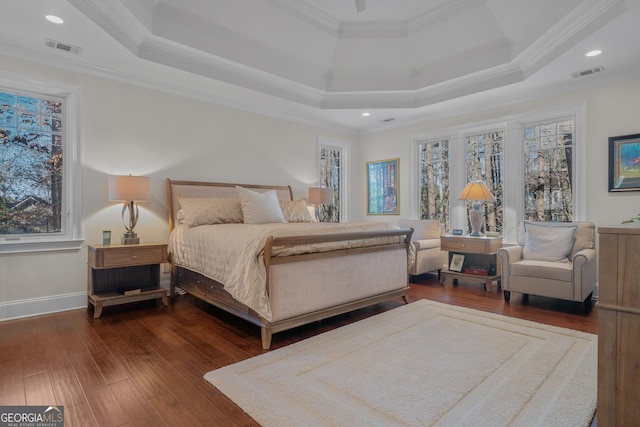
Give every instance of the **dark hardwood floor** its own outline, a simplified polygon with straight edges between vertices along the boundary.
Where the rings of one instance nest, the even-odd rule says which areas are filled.
[[[203,374],[214,369],[261,354],[260,333],[258,328],[188,296],[179,296],[167,307],[153,301],[105,308],[101,318],[95,319],[85,309],[0,323],[0,405],[64,405],[66,426],[240,426],[257,425],[251,418],[203,379]],[[428,299],[593,333],[597,333],[597,304],[585,313],[579,305],[543,298],[531,297],[525,306],[520,295],[513,294],[510,303],[505,303],[496,288],[485,291],[482,285],[465,283],[439,285],[435,275],[423,275],[412,282],[409,300]],[[303,339],[402,305],[403,301],[399,299],[273,335],[273,350]]]

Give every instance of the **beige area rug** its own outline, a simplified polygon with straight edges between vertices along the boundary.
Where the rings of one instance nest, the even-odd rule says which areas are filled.
[[[594,335],[420,299],[412,303],[262,355],[205,374],[205,379],[220,390],[263,426],[492,426],[589,426],[596,409],[597,339]]]

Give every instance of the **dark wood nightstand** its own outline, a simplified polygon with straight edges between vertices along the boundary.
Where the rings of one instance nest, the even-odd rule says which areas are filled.
[[[491,283],[496,282],[500,290],[501,278],[501,267],[497,258],[497,251],[503,246],[502,236],[492,237],[481,236],[477,237],[473,236],[463,236],[443,235],[441,238],[441,250],[449,252],[449,259],[448,268],[441,271],[440,283],[444,283],[447,277],[451,277],[456,285],[458,277],[473,281],[479,281],[484,282],[485,288],[491,289]],[[459,266],[461,271],[453,271],[450,269],[452,261],[455,255],[462,255],[465,261]]]
[[[167,244],[157,243],[146,243],[131,245],[88,245],[88,306],[94,305],[94,319],[101,316],[103,307],[159,298],[167,305],[167,290],[160,287],[160,264],[168,262]]]

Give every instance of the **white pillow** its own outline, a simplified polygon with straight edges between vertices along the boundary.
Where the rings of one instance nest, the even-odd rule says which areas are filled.
[[[249,190],[240,186],[236,186],[240,200],[244,223],[249,224],[281,223],[286,222],[278,200],[276,191],[272,190],[262,193]]]
[[[280,201],[279,203],[286,221],[291,223],[294,222],[313,222],[313,219],[308,208],[306,201],[302,199],[295,201]]]
[[[573,246],[575,233],[577,225],[568,225],[564,226],[556,225],[550,226],[525,222],[524,226],[525,230],[525,244],[523,250],[523,259],[527,259],[557,262],[566,262]]]

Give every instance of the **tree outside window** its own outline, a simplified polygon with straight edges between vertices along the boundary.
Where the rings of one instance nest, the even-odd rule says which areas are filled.
[[[525,198],[524,219],[536,221],[565,221],[569,222],[573,220],[573,186],[572,180],[574,128],[574,119],[563,120],[525,126],[523,130],[525,151],[524,188]]]
[[[319,179],[319,183],[321,187],[333,188],[333,201],[331,205],[320,205],[318,214],[321,221],[328,222],[340,222],[341,182],[342,165],[343,161],[342,157],[343,149],[338,147],[325,146],[321,146],[319,154],[320,159],[319,164],[320,175]]]
[[[63,141],[63,103],[59,100],[39,98],[0,91],[0,235],[33,235],[62,232],[62,213]]]
[[[420,219],[438,219],[441,223],[445,225],[445,229],[450,230],[449,203],[449,140],[439,140],[420,143],[418,147],[419,175]]]
[[[504,165],[504,129],[466,136],[466,172],[467,182],[479,180],[484,182],[496,199],[496,203],[483,203],[483,210],[485,231],[503,233],[503,187]],[[469,223],[467,230],[471,230]],[[470,202],[467,210],[471,208]]]

